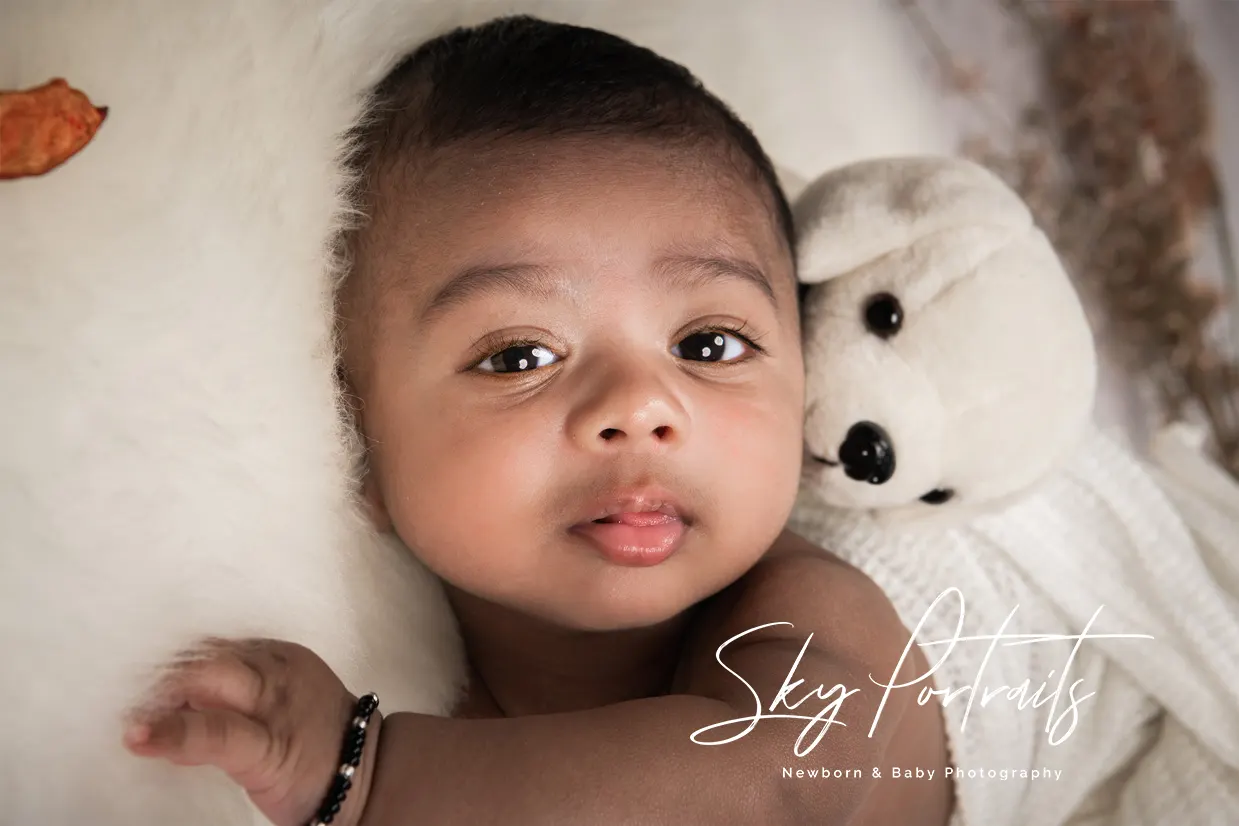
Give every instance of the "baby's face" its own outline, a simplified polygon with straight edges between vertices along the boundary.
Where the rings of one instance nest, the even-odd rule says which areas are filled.
[[[802,453],[803,374],[792,263],[759,191],[694,154],[626,142],[558,142],[445,158],[401,194],[382,195],[356,264],[381,289],[371,307],[365,344],[350,356],[362,401],[362,424],[373,450],[367,494],[377,511],[436,575],[469,594],[569,627],[600,630],[648,625],[665,620],[738,578],[765,552],[784,526],[795,496]]]

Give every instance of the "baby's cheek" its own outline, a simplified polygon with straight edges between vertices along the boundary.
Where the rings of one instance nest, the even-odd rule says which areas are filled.
[[[734,400],[710,417],[709,432],[705,434],[717,459],[715,477],[721,481],[720,493],[730,500],[723,505],[736,514],[742,513],[758,524],[779,524],[790,510],[796,494],[802,452],[802,414],[796,404],[792,387],[781,392],[743,401]]]
[[[510,421],[489,426],[461,421],[454,426],[423,434],[411,460],[405,496],[406,512],[396,519],[397,527],[416,537],[419,554],[430,567],[452,569],[436,571],[452,580],[484,571],[489,578],[508,565],[516,572],[522,567],[520,548],[532,545],[543,507],[539,507],[550,484],[552,451],[532,434],[515,429]]]

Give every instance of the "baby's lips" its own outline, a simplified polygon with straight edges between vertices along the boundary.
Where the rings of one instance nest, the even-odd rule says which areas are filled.
[[[613,521],[622,516],[630,516],[640,514],[659,514],[691,524],[692,519],[676,497],[665,488],[647,485],[637,487],[619,488],[596,499],[584,509],[583,516],[576,524],[594,523],[606,521]]]

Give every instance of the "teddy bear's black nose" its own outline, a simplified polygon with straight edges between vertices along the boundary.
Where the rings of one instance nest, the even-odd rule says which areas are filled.
[[[895,451],[887,434],[879,425],[865,421],[854,424],[849,430],[846,437],[839,450],[839,457],[846,473],[852,479],[866,481],[872,484],[883,484],[893,476],[895,469]]]

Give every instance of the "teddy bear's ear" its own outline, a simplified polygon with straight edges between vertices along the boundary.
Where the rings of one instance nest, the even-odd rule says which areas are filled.
[[[844,274],[935,233],[966,227],[988,226],[1016,232],[1031,227],[1032,218],[1024,202],[1003,181],[984,167],[957,157],[904,157],[863,161],[838,168],[817,179],[800,193],[792,206],[797,230],[797,261],[799,280],[808,284],[823,282]]]

